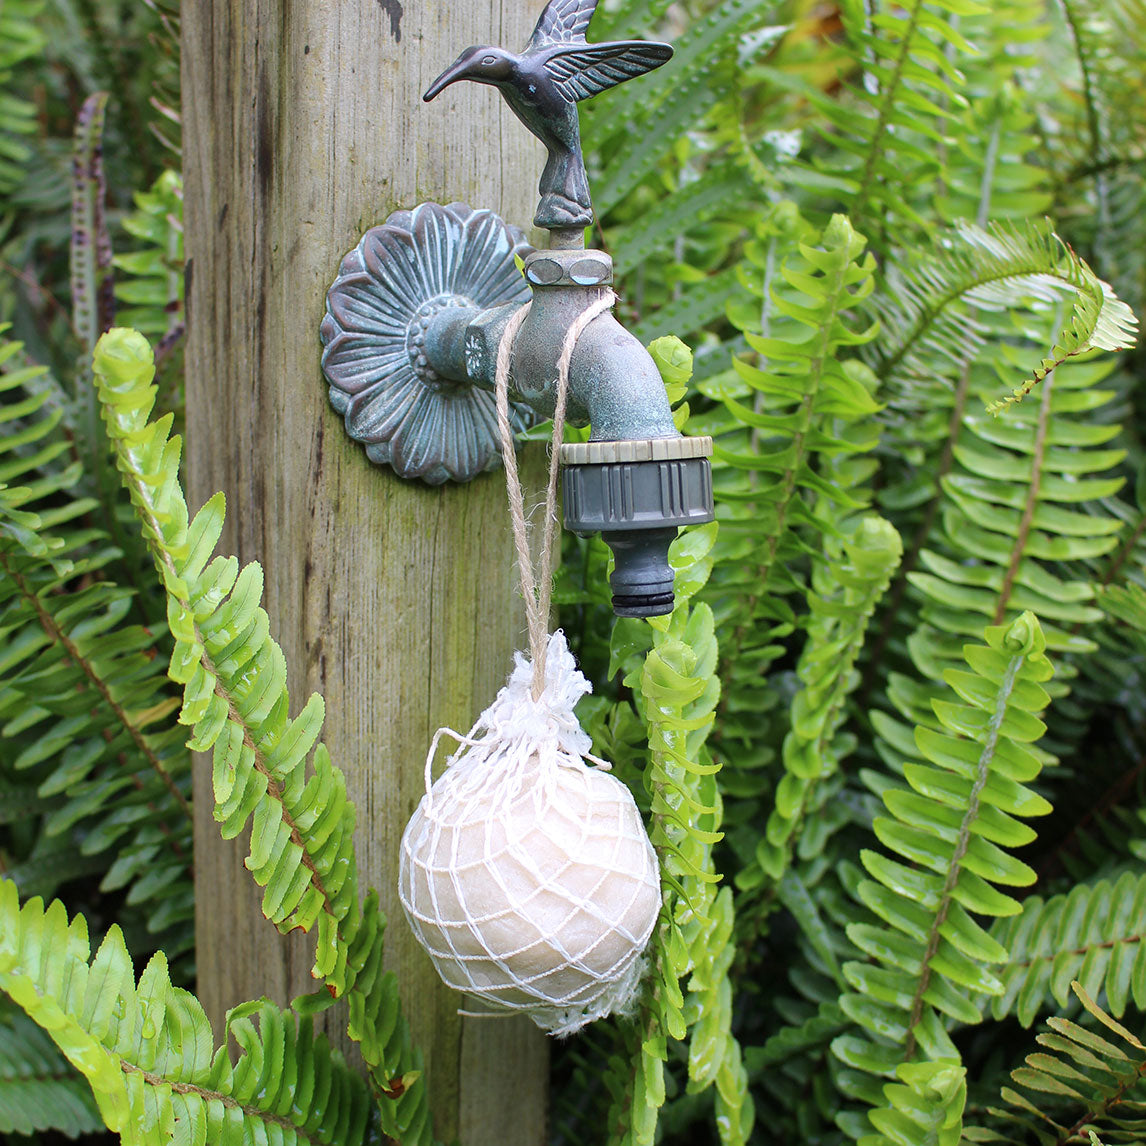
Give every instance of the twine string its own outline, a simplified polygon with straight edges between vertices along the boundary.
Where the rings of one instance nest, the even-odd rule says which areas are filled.
[[[513,344],[532,305],[528,302],[510,318],[499,342],[496,360],[495,383],[497,415],[506,479],[507,495],[522,592],[524,597],[530,654],[533,667],[532,692],[534,700],[539,699],[544,688],[549,613],[551,608],[553,560],[557,532],[556,501],[560,446],[563,440],[571,359],[578,339],[591,322],[613,306],[614,292],[606,287],[601,295],[587,306],[568,328],[558,358],[553,428],[541,545],[536,566],[530,549],[523,494],[518,472],[512,429],[509,420],[508,388]]]

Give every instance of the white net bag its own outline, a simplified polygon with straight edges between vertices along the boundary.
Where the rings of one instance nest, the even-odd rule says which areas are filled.
[[[427,763],[427,791],[402,835],[399,895],[411,928],[446,984],[483,999],[497,1009],[524,1012],[549,1033],[564,1035],[631,1004],[641,975],[641,956],[657,919],[661,898],[657,859],[629,789],[601,768],[585,763],[592,743],[574,715],[574,705],[591,687],[576,667],[560,630],[549,637],[543,692],[534,700],[531,687],[532,665],[519,653],[510,680],[475,725],[438,780],[430,785],[431,750]]]

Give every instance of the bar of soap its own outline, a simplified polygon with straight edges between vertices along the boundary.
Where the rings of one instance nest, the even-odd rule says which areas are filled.
[[[481,998],[498,1009],[523,1011],[548,1032],[563,1036],[604,1015],[625,1010],[634,997],[641,974],[641,955],[655,925],[661,902],[658,862],[631,794],[621,781],[550,742],[530,755],[511,745],[504,759],[493,749],[466,752],[433,784],[408,824],[401,844],[400,897],[412,929],[447,985]]]

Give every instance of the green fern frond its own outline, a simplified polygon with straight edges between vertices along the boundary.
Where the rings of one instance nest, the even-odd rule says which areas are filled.
[[[739,282],[737,268],[732,267],[703,278],[698,282],[683,287],[678,297],[669,301],[631,327],[633,335],[646,344],[657,338],[671,334],[686,336],[695,332],[723,316],[727,307],[742,291]]]
[[[1124,503],[1119,503],[1129,518],[1126,540],[1104,565],[1096,603],[1105,613],[1105,622],[1092,631],[1100,647],[1098,653],[1080,666],[1087,686],[1095,690],[1097,701],[1113,695],[1125,707],[1127,722],[1135,729],[1142,727],[1146,714],[1140,681],[1146,676],[1146,586],[1139,580],[1146,572],[1146,561],[1142,560],[1143,537],[1146,532],[1146,515]],[[1113,790],[1125,797],[1114,804],[1111,815],[1102,825],[1101,837],[1092,841],[1104,856],[1115,858],[1121,849],[1111,846],[1115,838],[1123,841],[1122,853],[1146,862],[1146,803],[1138,786],[1138,800],[1126,796],[1127,782],[1144,769],[1136,742],[1131,741],[1132,763],[1126,762]],[[1136,500],[1141,508],[1146,497],[1146,483],[1140,474]],[[1077,834],[1082,841],[1086,833],[1078,827]]]
[[[958,698],[933,701],[942,731],[920,726],[915,732],[916,750],[926,763],[908,762],[904,770],[909,788],[889,787],[882,797],[890,816],[875,819],[874,833],[891,855],[865,849],[860,856],[870,878],[858,883],[858,898],[882,923],[855,923],[847,928],[848,937],[871,961],[846,963],[843,972],[854,990],[841,998],[842,1009],[865,1031],[868,1043],[847,1037],[833,1044],[838,1056],[854,1068],[879,1074],[891,1071],[919,1048],[932,1063],[957,1056],[945,1028],[945,1018],[972,1024],[982,1020],[972,996],[1000,994],[1002,985],[988,967],[1006,960],[1006,952],[973,917],[1017,914],[1020,905],[995,885],[1026,886],[1035,874],[1008,851],[1031,841],[1035,833],[1020,819],[1048,813],[1050,805],[1026,786],[1040,772],[1041,760],[1026,745],[1038,740],[1046,728],[1036,715],[1049,703],[1042,685],[1053,674],[1037,620],[1028,612],[1009,625],[987,628],[985,645],[967,645],[964,651],[967,669],[946,671],[945,679]]]
[[[1003,624],[1029,608],[1042,619],[1044,637],[1052,650],[1084,654],[1095,652],[1102,613],[1095,602],[1097,558],[1118,549],[1123,515],[1112,515],[1123,477],[1104,474],[1125,458],[1124,450],[1108,448],[1120,428],[1094,413],[1114,399],[1115,390],[1096,386],[1115,369],[1111,361],[1070,362],[1048,376],[1036,410],[1020,410],[1006,420],[968,409],[974,394],[985,394],[1024,359],[1023,350],[1000,339],[960,372],[960,394],[948,396],[949,443],[933,467],[940,470],[938,495],[928,502],[915,536],[917,549],[904,557],[916,566],[889,595],[898,607],[908,586],[922,594],[922,604],[903,616],[907,650],[916,672],[910,677],[894,672],[887,676],[887,696],[909,727],[878,713],[873,719],[881,739],[877,750],[895,773],[910,754],[910,724],[935,724],[930,704],[946,667],[958,661],[963,640],[979,631],[985,620]],[[1077,670],[1069,661],[1059,679],[1047,688],[1057,697],[1065,697]],[[895,607],[882,618],[881,642],[894,632]],[[921,465],[921,496],[934,479],[932,466]],[[873,678],[885,644],[878,643],[868,672]]]
[[[1007,407],[1021,401],[1052,371],[1070,359],[1094,350],[1117,352],[1133,346],[1136,339],[1137,319],[1127,306],[1115,297],[1111,288],[1103,283],[1097,282],[1080,288],[1069,324],[1063,327],[1049,353],[1023,384],[1013,389],[1011,394],[987,406],[988,412],[997,415]]]
[[[883,1088],[886,1104],[870,1111],[869,1118],[877,1133],[860,1136],[857,1146],[884,1146],[889,1142],[899,1146],[958,1146],[962,1140],[962,1117],[966,1099],[965,1069],[955,1060],[921,1063],[902,1063],[896,1070],[898,1082],[885,1084]]]
[[[940,240],[933,258],[890,272],[886,286],[874,300],[887,334],[874,367],[882,379],[906,379],[935,372],[933,356],[958,364],[967,360],[982,343],[985,331],[974,312],[1019,306],[1029,300],[1050,304],[1068,296],[1074,300],[1071,318],[1056,334],[1050,354],[1030,373],[1026,393],[1056,365],[1091,348],[1117,350],[1133,344],[1136,318],[1075,252],[1056,235],[1048,220],[1023,226],[994,223],[984,228],[963,222]]]
[[[608,157],[600,178],[594,181],[595,204],[601,215],[607,214],[661,166],[691,125],[698,123],[728,90],[733,75],[720,64],[730,51],[734,52],[739,36],[762,16],[755,0],[725,0],[689,24],[687,32],[674,43],[673,65],[670,74],[654,73],[643,80],[640,108],[634,108],[632,99],[624,103],[624,113],[618,115],[619,102],[625,97],[606,94],[586,106],[582,131],[587,149]],[[640,17],[636,34],[648,34],[647,14]],[[671,232],[662,233],[662,242],[671,242]]]
[[[711,218],[731,205],[742,203],[750,188],[742,173],[735,168],[713,167],[694,181],[686,183],[680,191],[641,214],[640,218],[627,225],[612,243],[612,254],[621,270],[627,271],[642,263],[687,227]]]
[[[1124,456],[1121,450],[1099,448],[1118,434],[1118,427],[1077,417],[1110,402],[1113,392],[1094,387],[1113,366],[1097,362],[1061,367],[1046,378],[1037,409],[1004,425],[987,414],[964,413],[962,432],[952,446],[953,465],[943,478],[937,537],[918,554],[921,569],[908,575],[908,581],[925,595],[921,627],[911,639],[913,656],[924,679],[935,679],[943,662],[952,656],[950,634],[971,635],[986,618],[997,624],[1029,608],[1043,618],[1050,648],[1086,652],[1094,645],[1078,628],[1101,619],[1090,581],[1080,579],[1067,563],[1103,555],[1117,546],[1121,522],[1104,511],[1102,502],[1120,489],[1124,479],[1103,474]],[[998,346],[989,355],[998,372],[1016,362],[1021,352]],[[972,376],[984,389],[996,373],[975,370]]]
[[[104,583],[74,590],[72,577],[82,572],[82,563],[62,578],[28,551],[0,545],[0,569],[4,574],[0,600],[0,623],[11,641],[0,696],[0,715],[5,731],[20,747],[11,765],[16,772],[35,769],[39,795],[52,799],[44,825],[48,839],[59,838],[58,847],[75,857],[113,854],[100,886],[105,891],[128,887],[128,903],[147,905],[150,927],[157,931],[179,925],[165,940],[173,957],[190,946],[191,878],[190,760],[178,731],[162,723],[179,705],[166,691],[161,664],[155,657],[155,637],[141,627],[122,624],[130,602],[127,594]],[[58,879],[67,869],[56,866],[49,874]]]
[[[25,164],[31,153],[19,137],[33,134],[36,126],[34,105],[13,93],[14,70],[24,61],[39,55],[45,46],[45,38],[38,25],[38,18],[44,6],[43,0],[9,0],[0,10],[0,194],[7,194],[23,180]]]
[[[581,128],[588,162],[601,170],[594,177],[594,199],[604,239],[625,276],[621,291],[627,314],[643,342],[667,333],[689,336],[717,320],[734,290],[732,259],[741,246],[745,219],[763,205],[760,192],[762,166],[742,136],[740,60],[746,43],[767,35],[771,12],[754,0],[720,0],[703,11],[692,13],[683,30],[675,29],[672,67],[642,78],[638,101],[612,91],[581,107]],[[645,5],[625,5],[628,16],[600,10],[596,20],[602,27],[626,27],[635,21],[644,36],[653,29],[661,0]],[[727,137],[709,124],[734,121],[738,130]]]
[[[785,772],[777,787],[774,806],[754,858],[773,885],[782,878],[805,818],[820,811],[825,803],[824,785],[837,772],[842,746],[836,739],[846,715],[846,699],[858,682],[854,670],[871,615],[886,588],[902,554],[902,544],[896,529],[883,519],[869,515],[851,537],[832,547],[831,560],[813,567],[805,645],[796,672],[801,685],[791,703],[791,728],[784,740],[782,755]],[[738,886],[751,887],[751,868],[738,876]]]
[[[116,284],[115,293],[120,302],[126,305],[119,315],[120,321],[146,335],[160,337],[169,336],[183,321],[184,270],[182,211],[182,178],[177,172],[169,171],[162,174],[149,191],[134,194],[135,209],[121,220],[124,230],[144,245],[142,250],[117,255],[112,259],[114,267],[131,277]]]
[[[752,452],[737,451],[718,445],[715,457],[724,465],[757,476],[735,491],[724,489],[724,498],[749,503],[755,508],[746,521],[729,521],[727,529],[737,540],[751,529],[753,546],[760,549],[756,596],[767,596],[784,532],[796,526],[817,524],[806,498],[825,496],[853,510],[863,505],[821,479],[811,464],[816,454],[859,453],[875,443],[851,444],[838,432],[832,420],[860,421],[879,408],[862,381],[839,357],[840,349],[869,342],[876,330],[850,327],[846,317],[873,289],[874,260],[862,254],[866,243],[842,216],[836,216],[817,243],[799,241],[800,264],[780,267],[779,273],[791,291],[771,290],[771,302],[779,318],[770,322],[767,335],[745,330],[748,343],[761,359],[759,367],[738,359],[733,365],[757,401],[751,407],[732,397],[725,403],[736,425],[750,429],[767,448]]]
[[[982,229],[992,220],[1021,224],[1045,216],[1054,198],[1048,189],[1049,177],[1029,156],[1031,134],[1036,118],[1027,106],[1026,99],[1009,83],[999,91],[985,98],[975,100],[961,114],[953,134],[955,143],[945,165],[945,187],[936,205],[944,221],[953,225],[960,220],[971,220]],[[1008,60],[1006,68],[1015,66]],[[1041,23],[1041,11],[1036,19]]]
[[[53,406],[51,390],[35,385],[44,372],[36,367],[11,368],[20,359],[19,343],[2,343],[0,355],[0,478],[12,484],[0,490],[0,622],[6,652],[0,660],[0,734],[6,741],[4,773],[17,784],[26,776],[39,796],[44,835],[34,854],[22,857],[11,874],[38,890],[51,890],[63,879],[102,870],[101,890],[128,889],[128,903],[143,906],[151,929],[165,932],[164,941],[173,959],[191,946],[191,864],[190,757],[170,719],[179,702],[169,694],[153,631],[127,623],[132,593],[106,580],[115,551],[85,520],[96,503],[76,494],[81,470],[61,429],[62,409]]]
[[[590,27],[589,38],[595,40],[629,38],[641,35],[663,18],[671,0],[620,0],[606,8],[596,8]]]
[[[1051,177],[1037,148],[1039,120],[1033,112],[1030,85],[1041,75],[1050,27],[1045,0],[997,0],[979,15],[958,17],[958,30],[977,49],[974,54],[962,53],[958,59],[965,78],[967,103],[948,124],[941,150],[941,180],[934,203],[938,217],[951,224],[964,219],[984,228],[990,219],[1023,222],[1045,216],[1052,206]]]
[[[1070,987],[1086,1011],[1097,1020],[1098,1029],[1055,1016],[1047,1020],[1048,1030],[1035,1037],[1042,1049],[1027,1056],[1025,1065],[1010,1072],[1016,1088],[1002,1087],[1001,1097],[1010,1109],[988,1108],[997,1121],[990,1127],[974,1132],[973,1142],[1011,1142],[1010,1129],[1017,1126],[1041,1146],[1060,1146],[1079,1141],[1094,1142],[1100,1131],[1110,1142],[1139,1142],[1146,1117],[1146,1045],[1103,1010],[1077,981]]]
[[[834,1004],[822,1005],[811,1015],[800,1023],[786,1026],[768,1039],[762,1046],[746,1047],[744,1053],[745,1064],[750,1074],[754,1076],[780,1065],[793,1056],[812,1048],[823,1048],[847,1027],[848,1021],[841,1010]]]
[[[86,1081],[63,1057],[49,1036],[15,1007],[0,997],[0,1134],[30,1135],[38,1131],[53,1130],[72,1138],[99,1130],[103,1124]]]
[[[1070,228],[1073,241],[1085,248],[1099,276],[1115,285],[1119,294],[1140,311],[1146,298],[1141,260],[1134,257],[1141,244],[1142,168],[1146,155],[1146,116],[1142,115],[1146,55],[1138,29],[1146,16],[1143,0],[1065,0],[1055,8],[1064,17],[1045,55],[1044,67],[1053,67],[1059,90],[1044,85],[1043,90],[1054,98],[1059,111],[1040,127],[1043,148],[1056,170],[1056,214],[1064,218],[1081,202],[1088,204]]]
[[[870,10],[855,2],[842,8],[848,48],[860,79],[830,96],[815,90],[809,95],[828,125],[830,141],[836,145],[829,161],[822,161],[808,173],[830,177],[830,184],[839,190],[848,213],[866,232],[887,235],[892,227],[919,226],[925,222],[915,195],[937,183],[942,167],[939,152],[947,119],[967,105],[962,90],[965,82],[954,61],[977,50],[956,29],[957,18],[977,15],[985,10],[971,0],[915,0],[894,8]],[[793,181],[807,181],[799,173],[792,173]]]
[[[168,436],[171,418],[147,422],[154,398],[152,353],[141,335],[119,329],[101,339],[95,361],[96,387],[116,460],[169,597],[169,623],[175,644],[168,673],[186,690],[179,721],[193,729],[192,748],[212,752],[216,816],[225,838],[237,837],[257,811],[247,864],[264,893],[263,912],[280,930],[309,929],[322,917],[314,977],[331,980],[341,994],[346,984],[345,952],[335,941],[344,919],[352,928],[357,916],[357,885],[348,858],[354,811],[346,802],[344,781],[321,746],[315,750],[315,776],[305,781],[305,759],[315,745],[325,711],[321,699],[314,695],[293,722],[288,718],[284,660],[278,646],[269,638],[267,615],[260,607],[263,571],[254,563],[239,571],[236,560],[210,557],[223,525],[223,499],[216,494],[190,522],[177,475],[181,442]],[[321,815],[321,832],[305,835]]]
[[[119,927],[113,926],[92,959],[85,920],[78,915],[70,921],[58,900],[45,909],[38,898],[20,906],[14,883],[0,878],[0,988],[40,1026],[89,1083],[104,1122],[130,1146],[169,1140],[218,1146],[264,1140],[293,1144],[361,1142],[366,1137],[370,1108],[368,1088],[314,1032],[312,1024],[261,999],[230,1010],[226,1030],[241,1051],[233,1062],[225,1044],[215,1051],[206,1015],[194,996],[171,984],[163,954],[154,955],[137,982]]]
[[[179,158],[182,154],[182,129],[180,89],[181,19],[178,0],[144,0],[145,4],[154,14],[157,27],[148,36],[155,76],[149,103],[156,116],[148,125],[149,131],[172,156]]]
[[[1140,154],[1146,130],[1146,121],[1134,97],[1141,88],[1143,61],[1145,57],[1138,30],[1146,9],[1140,0],[1062,0],[1061,6],[1067,29],[1066,45],[1077,63],[1077,75],[1068,77],[1081,98],[1064,105],[1065,119],[1054,142],[1078,163],[1070,175],[1075,178],[1096,174],[1101,185],[1109,161]]]
[[[661,858],[662,877],[667,885],[664,911],[653,941],[654,971],[638,1027],[643,1031],[638,1067],[632,1082],[628,1144],[651,1144],[664,1095],[663,1064],[667,1055],[666,1036],[688,1041],[690,1084],[698,1090],[716,1084],[717,1124],[724,1144],[745,1143],[754,1117],[738,1046],[731,1033],[731,986],[726,975],[731,961],[732,903],[730,891],[716,892],[712,848],[720,839],[721,808],[714,764],[705,747],[720,690],[716,675],[717,647],[712,612],[704,605],[689,606],[689,598],[703,586],[708,574],[714,530],[706,527],[682,538],[675,555],[690,578],[677,578],[677,607],[670,619],[651,621],[653,647],[625,679],[636,695],[638,711],[648,727],[649,761],[644,780],[651,800],[650,837]],[[682,995],[679,983],[689,975],[688,995]]]
[[[1103,609],[1112,618],[1123,624],[1141,650],[1146,651],[1146,586],[1132,581],[1122,585],[1103,584],[1099,598]]]
[[[1000,921],[991,928],[991,935],[1009,954],[997,973],[1003,990],[989,1000],[992,1017],[999,1019],[1012,1014],[1028,1028],[1052,999],[1062,1009],[1071,999],[1071,986],[1076,980],[1094,997],[1104,990],[1107,1005],[1116,1017],[1123,1017],[1130,1002],[1140,1011],[1146,1011],[1146,876],[1125,871],[1117,880],[1078,884],[1068,893],[1049,897],[1033,896],[1024,899],[1021,913]]]
[[[951,440],[934,466],[940,471],[938,493],[928,496],[934,477],[930,466],[919,466],[920,484],[910,486],[926,507],[903,563],[909,570],[888,596],[892,603],[882,619],[869,677],[895,627],[908,585],[923,594],[922,606],[903,618],[907,648],[916,671],[912,678],[893,672],[887,678],[887,697],[908,723],[934,723],[929,702],[946,666],[959,661],[962,642],[978,633],[984,622],[1004,623],[1028,609],[1040,616],[1048,648],[1085,654],[1096,649],[1088,627],[1101,619],[1092,579],[1085,575],[1085,563],[1118,547],[1122,521],[1110,513],[1111,495],[1121,489],[1124,479],[1103,474],[1124,459],[1124,450],[1104,448],[1120,431],[1092,414],[1115,398],[1114,391],[1095,386],[1115,368],[1111,361],[1072,362],[1047,377],[1037,408],[1004,420],[968,410],[967,396],[986,392],[1024,357],[1021,348],[995,342],[961,375],[961,396],[948,395]],[[1064,696],[1074,672],[1070,665],[1052,689]],[[898,733],[891,726],[878,728],[888,746]]]
[[[687,531],[669,549],[675,573],[676,607],[671,617],[615,623],[611,664],[624,670],[624,683],[633,690],[636,715],[628,702],[596,708],[590,723],[598,750],[608,753],[621,774],[639,783],[632,758],[648,749],[642,784],[649,808],[649,833],[661,862],[664,904],[650,947],[650,973],[634,1029],[625,1035],[626,1053],[612,1058],[605,1082],[613,1097],[608,1133],[614,1146],[652,1146],[666,1092],[670,1039],[686,1043],[689,1093],[713,1089],[716,1127],[723,1145],[744,1146],[751,1132],[754,1112],[738,1042],[732,1034],[733,901],[730,889],[717,890],[712,848],[720,841],[721,802],[717,779],[719,768],[706,749],[720,689],[716,674],[718,651],[712,611],[693,599],[703,588],[711,570],[716,527],[712,524]]]
[[[324,1006],[332,995],[349,995],[351,1037],[359,1041],[386,1132],[413,1146],[433,1140],[420,1061],[399,1011],[396,980],[380,970],[385,922],[372,892],[360,910],[353,841],[354,808],[347,798],[344,778],[318,739],[324,714],[323,700],[316,693],[291,720],[284,659],[261,606],[262,570],[255,562],[239,570],[237,559],[211,556],[223,525],[223,497],[217,494],[190,520],[178,473],[181,441],[170,435],[172,415],[148,422],[156,398],[152,352],[138,332],[117,328],[100,339],[94,361],[96,387],[117,463],[168,598],[168,624],[175,643],[167,673],[185,689],[179,722],[192,729],[191,749],[211,752],[215,818],[225,839],[235,837],[252,824],[247,867],[264,891],[262,910],[281,931],[318,929],[313,976],[327,985],[317,996]],[[311,997],[307,1009],[320,1009]]]
[[[775,212],[758,240],[747,248],[753,271],[744,276],[749,289],[729,314],[744,331],[757,363],[736,359],[733,364],[746,392],[743,397],[725,397],[723,419],[709,425],[717,440],[714,476],[722,511],[718,570],[706,595],[720,619],[735,618],[722,644],[722,678],[728,701],[722,712],[720,743],[738,771],[762,767],[780,743],[770,744],[762,715],[776,704],[775,690],[766,679],[767,667],[786,650],[783,642],[797,626],[796,612],[787,597],[805,592],[801,575],[810,554],[820,551],[822,532],[839,533],[843,519],[862,510],[871,496],[858,486],[871,472],[862,456],[873,449],[879,436],[871,415],[880,408],[870,392],[871,372],[845,351],[874,337],[875,329],[856,325],[851,313],[873,290],[874,261],[864,253],[865,240],[839,215],[820,236],[815,234],[791,207]],[[759,787],[755,778],[744,776],[744,792]]]
[[[653,828],[650,834],[662,857],[662,868],[683,901],[704,892],[702,885],[716,881],[711,862],[711,846],[721,838],[719,831],[700,827],[708,817],[718,817],[715,783],[704,782],[716,772],[716,765],[701,761],[701,750],[712,726],[719,686],[707,662],[717,649],[711,609],[700,605],[688,618],[690,623],[671,638],[656,643],[642,664],[639,680],[626,676],[626,684],[640,689],[638,710],[649,725],[650,764],[647,779],[650,791]]]

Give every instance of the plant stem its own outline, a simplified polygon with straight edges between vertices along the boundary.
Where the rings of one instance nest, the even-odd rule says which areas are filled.
[[[918,981],[909,1012],[908,1035],[904,1056],[905,1060],[912,1059],[916,1048],[915,1028],[920,1020],[932,972],[931,963],[938,951],[942,928],[946,920],[961,870],[962,861],[970,845],[973,825],[978,817],[980,796],[990,777],[990,770],[1007,709],[1007,703],[1024,660],[1022,655],[1011,658],[1004,673],[994,709],[986,730],[987,735],[977,764],[975,777],[947,871],[939,903],[930,927]]]
[[[1046,376],[1043,383],[1028,489],[1019,528],[1004,577],[992,623],[998,625],[1004,620],[1016,576],[1023,558],[1034,515],[1038,505],[1042,471],[1044,461],[1053,389],[1054,373],[1053,369]]]

